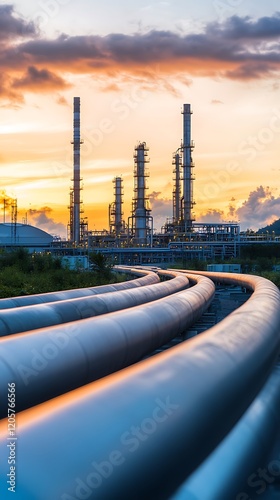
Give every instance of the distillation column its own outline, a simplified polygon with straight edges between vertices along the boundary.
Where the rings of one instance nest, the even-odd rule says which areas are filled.
[[[74,109],[73,132],[73,170],[74,168],[73,177],[73,194],[72,201],[73,205],[72,210],[72,228],[70,228],[70,237],[72,241],[75,245],[79,245],[80,241],[80,209],[81,201],[80,196],[81,190],[80,181],[81,183],[80,172],[80,146],[82,142],[80,138],[80,97],[74,97]]]
[[[124,228],[122,205],[123,203],[123,179],[120,177],[115,177],[113,181],[114,187],[115,201],[109,207],[109,217],[110,233],[114,234],[118,237],[123,232]]]
[[[193,180],[192,169],[194,166],[192,159],[192,151],[194,147],[194,143],[191,139],[191,116],[192,112],[189,104],[184,104],[183,111],[183,142],[182,146],[183,158],[183,163],[182,167],[183,171],[183,186],[182,209],[182,222],[184,226],[184,231],[187,231],[191,229],[193,220],[194,220],[192,212],[193,206],[194,205],[193,198]]]
[[[123,202],[122,198],[123,192],[122,183],[123,181],[121,177],[116,177],[114,181],[115,187],[115,229],[117,237],[121,232],[123,227],[123,226],[122,215],[123,217],[122,206]]]
[[[180,221],[181,217],[181,178],[180,173],[182,161],[181,155],[177,151],[174,155],[173,159],[174,171],[173,169],[174,177],[173,202],[173,221],[174,223],[178,223]]]
[[[146,163],[148,162],[147,155],[148,149],[145,142],[138,145],[135,149],[135,153],[134,188],[133,216],[134,224],[134,243],[138,245],[147,245],[147,238],[149,229],[150,211],[147,206],[148,204],[148,198],[146,194],[147,189],[146,182],[146,178],[149,176],[146,168]]]

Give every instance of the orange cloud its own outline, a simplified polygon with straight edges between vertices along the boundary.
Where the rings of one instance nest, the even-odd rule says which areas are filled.
[[[15,89],[20,89],[35,92],[41,92],[53,90],[60,90],[71,86],[67,83],[60,77],[50,71],[46,69],[38,69],[34,66],[29,66],[25,74],[20,78],[14,80],[11,86]]]
[[[84,36],[70,36],[64,33],[54,39],[40,38],[34,26],[15,14],[13,6],[3,4],[0,8],[0,67],[4,76],[0,82],[0,97],[19,102],[23,100],[23,91],[50,92],[54,89],[62,90],[68,86],[67,75],[83,74],[101,78],[106,76],[107,82],[103,86],[104,91],[113,90],[117,92],[122,79],[135,78],[139,85],[150,85],[149,90],[153,90],[160,84],[167,92],[176,93],[174,86],[166,78],[175,77],[189,86],[192,76],[217,77],[238,80],[248,80],[264,78],[277,75],[280,68],[280,50],[279,46],[280,28],[280,13],[275,13],[272,17],[254,18],[233,16],[221,23],[213,22],[206,25],[203,32],[184,34],[168,31],[152,30],[147,33],[126,34],[112,33],[105,36],[88,35]],[[12,80],[12,86],[7,84]]]
[[[5,4],[0,6],[0,44],[3,40],[6,44],[8,40],[27,38],[31,36],[36,36],[37,32],[36,28],[33,22],[27,21],[17,14],[15,13],[13,5]]]

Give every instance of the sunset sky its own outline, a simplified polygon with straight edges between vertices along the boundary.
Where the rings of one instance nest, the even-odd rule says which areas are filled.
[[[192,138],[195,142],[193,157],[195,164],[194,196],[196,203],[194,212],[197,221],[240,221],[242,229],[262,227],[280,217],[279,164],[280,120],[280,7],[278,1],[234,0],[175,0],[171,1],[91,0],[19,0],[13,3],[0,2],[0,113],[0,163],[1,181],[0,222],[3,221],[3,199],[17,198],[19,223],[27,216],[27,222],[65,238],[72,173],[72,110],[74,96],[81,97],[81,135],[84,141],[81,151],[81,173],[84,188],[82,194],[84,212],[91,230],[108,229],[108,204],[113,201],[113,177],[123,176],[125,221],[130,214],[133,186],[134,146],[144,140],[149,148],[149,193],[154,225],[159,230],[166,218],[172,216],[172,155],[180,145],[182,137],[182,108],[184,103],[190,103],[192,108]],[[6,209],[6,222],[11,214]]]

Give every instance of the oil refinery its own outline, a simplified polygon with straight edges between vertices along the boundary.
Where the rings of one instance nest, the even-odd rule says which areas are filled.
[[[81,200],[81,144],[81,109],[80,97],[74,97],[73,103],[73,168],[72,185],[70,191],[68,234],[67,241],[56,240],[46,233],[28,224],[17,224],[17,202],[13,200],[11,222],[0,224],[0,245],[6,247],[25,246],[35,251],[44,248],[56,254],[78,256],[84,255],[93,250],[109,255],[115,264],[135,265],[148,264],[168,264],[196,259],[206,260],[235,258],[239,256],[241,245],[252,243],[251,239],[241,233],[239,224],[234,222],[214,223],[200,223],[195,221],[194,210],[194,171],[193,152],[195,145],[192,137],[191,104],[184,104],[182,111],[182,134],[183,140],[173,155],[173,181],[172,200],[173,216],[167,220],[159,232],[154,230],[153,215],[149,205],[148,185],[149,171],[147,167],[149,150],[146,142],[139,142],[134,148],[134,192],[131,208],[131,215],[125,221],[123,209],[125,189],[122,176],[116,176],[113,180],[113,199],[108,208],[108,230],[99,231],[91,230],[88,226],[88,218],[83,216],[84,212]],[[256,237],[253,241],[267,243],[273,239]],[[32,232],[32,245],[28,243],[28,233]]]
[[[83,212],[80,199],[81,186],[80,165],[80,145],[82,144],[80,126],[80,97],[74,97],[73,138],[73,183],[70,196],[68,235],[67,247],[75,249],[97,249],[104,253],[109,253],[117,264],[170,263],[179,258],[192,259],[229,258],[238,256],[240,237],[240,229],[238,223],[196,223],[193,211],[194,205],[194,164],[192,156],[195,145],[192,136],[191,118],[192,112],[190,104],[184,104],[182,112],[183,120],[183,140],[173,156],[174,182],[172,195],[173,203],[173,217],[167,220],[159,232],[154,231],[153,215],[149,206],[148,185],[149,172],[147,166],[149,149],[146,142],[140,142],[135,146],[134,155],[134,194],[132,202],[131,213],[126,222],[123,217],[124,189],[122,176],[117,176],[113,179],[114,197],[108,208],[108,231],[93,231],[88,228],[87,219],[80,216]]]

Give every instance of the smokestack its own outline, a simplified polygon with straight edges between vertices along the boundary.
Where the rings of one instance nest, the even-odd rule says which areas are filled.
[[[182,214],[183,222],[185,227],[185,231],[190,229],[192,227],[192,223],[194,219],[192,214],[193,204],[194,206],[193,197],[193,181],[194,179],[192,175],[193,162],[192,161],[192,151],[194,147],[194,143],[191,139],[191,116],[192,112],[189,104],[184,104],[183,111],[183,142],[182,146],[183,156],[183,167],[182,165],[183,173],[183,187],[182,210]]]
[[[80,146],[82,143],[80,137],[80,97],[74,97],[74,105],[73,128],[73,142],[72,140],[73,148],[73,196],[72,200],[73,206],[72,228],[71,232],[72,240],[75,245],[79,245],[80,241],[80,207],[81,203],[80,194],[81,190],[80,183],[81,180],[80,175]]]

